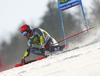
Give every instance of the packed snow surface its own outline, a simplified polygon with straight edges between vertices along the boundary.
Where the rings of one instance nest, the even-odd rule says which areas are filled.
[[[27,65],[16,68],[15,68],[1,72],[0,75],[1,76],[100,76],[100,42],[95,42],[97,43],[94,43],[90,45],[78,48],[71,51],[58,54],[53,54],[55,55],[50,56],[47,58],[40,61],[35,62],[28,64]]]

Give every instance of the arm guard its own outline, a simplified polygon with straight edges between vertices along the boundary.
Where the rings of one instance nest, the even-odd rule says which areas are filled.
[[[24,57],[25,59],[28,55],[29,57],[30,51],[28,48],[24,55]]]

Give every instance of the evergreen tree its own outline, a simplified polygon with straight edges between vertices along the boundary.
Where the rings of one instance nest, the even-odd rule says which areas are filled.
[[[60,19],[58,7],[57,3],[54,1],[52,3],[51,1],[48,5],[48,11],[44,14],[46,15],[42,18],[43,22],[39,25],[42,25],[40,27],[44,29],[48,32],[49,32],[52,37],[53,37],[58,41],[62,39],[63,39],[62,31]],[[78,20],[72,15],[70,13],[62,12],[63,24],[65,32],[65,36],[68,37],[79,32],[81,29],[81,28],[80,24],[77,24],[81,21],[79,20]],[[76,38],[73,40],[72,39],[70,40],[74,42]]]
[[[91,16],[94,18],[91,20],[91,22],[97,30],[98,27],[99,29],[100,17],[100,1],[98,0],[97,0],[93,1],[92,5],[93,4]]]

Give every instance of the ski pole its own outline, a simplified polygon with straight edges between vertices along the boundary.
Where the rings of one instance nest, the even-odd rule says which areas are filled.
[[[73,35],[69,37],[59,41],[58,42],[44,48],[46,49],[58,43],[62,42],[71,38],[78,35],[87,31],[93,28],[93,27],[90,28],[85,30]]]

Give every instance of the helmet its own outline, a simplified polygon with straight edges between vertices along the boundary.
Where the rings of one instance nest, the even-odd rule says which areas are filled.
[[[25,24],[21,26],[23,27],[20,28],[20,32],[24,35],[26,35],[28,33],[32,34],[31,33],[32,29],[28,26],[30,25]]]

